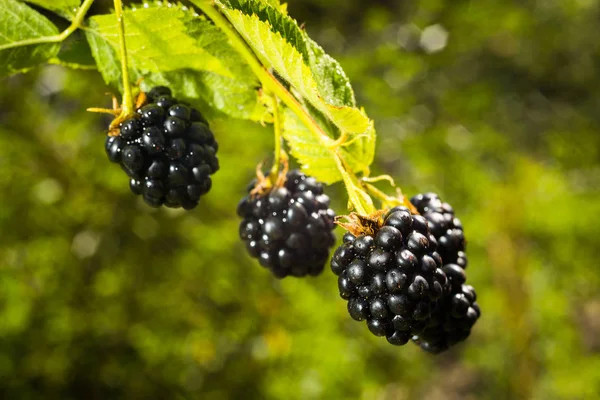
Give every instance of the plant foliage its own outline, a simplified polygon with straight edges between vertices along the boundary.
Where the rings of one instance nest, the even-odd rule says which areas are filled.
[[[355,173],[368,173],[374,155],[375,137],[373,123],[357,105],[349,80],[338,62],[324,52],[287,13],[286,7],[275,0],[227,0],[214,3],[265,68],[280,77],[289,88],[286,96],[301,105],[302,109],[315,123],[308,126],[298,116],[298,110],[291,110],[282,105],[282,131],[292,154],[308,173],[329,184],[344,179],[340,164]],[[208,114],[265,122],[273,121],[270,111],[261,100],[261,82],[222,30],[195,10],[178,4],[158,3],[133,6],[124,11],[125,34],[131,79],[137,81],[143,78],[142,89],[158,84],[171,86],[176,95],[202,103]],[[23,71],[45,62],[51,62],[75,68],[96,68],[110,87],[123,91],[119,46],[118,24],[114,14],[104,14],[85,19],[85,41],[80,37],[54,43],[28,45],[1,50],[0,74],[7,75]],[[12,0],[0,0],[0,45],[22,40],[57,35],[59,31],[51,22],[25,4]],[[70,0],[55,2],[38,0],[34,3],[69,18],[75,14],[77,4]],[[203,0],[193,0],[194,5],[203,6]]]

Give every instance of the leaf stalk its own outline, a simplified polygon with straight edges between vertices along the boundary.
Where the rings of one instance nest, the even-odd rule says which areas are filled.
[[[118,24],[119,36],[119,47],[121,63],[123,91],[123,98],[121,106],[121,116],[126,117],[132,113],[134,108],[132,91],[129,76],[128,60],[126,46],[125,31],[122,4],[122,0],[114,0],[115,12]]]
[[[273,114],[274,136],[274,160],[270,175],[271,181],[275,183],[278,178],[279,172],[281,164],[282,148],[282,138],[281,117],[279,107],[279,101],[276,96],[272,96],[273,102]]]

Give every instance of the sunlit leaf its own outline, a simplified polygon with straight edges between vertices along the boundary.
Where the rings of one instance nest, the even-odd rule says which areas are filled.
[[[56,35],[59,33],[56,27],[46,18],[26,5],[15,0],[0,0],[0,46],[18,42],[24,40]],[[30,69],[46,61],[57,54],[59,50],[59,45],[54,43],[46,44],[30,45],[0,50],[0,76],[9,75]]]
[[[374,156],[375,134],[373,124],[363,111],[355,106],[354,95],[350,84],[339,63],[329,56],[299,28],[296,22],[277,8],[256,0],[232,0],[219,3],[222,11],[258,57],[268,68],[272,68],[284,80],[289,83],[297,94],[331,124],[321,124],[322,132],[327,137],[317,138],[313,134],[307,135],[307,128],[303,128],[288,115],[283,130],[291,130],[283,134],[288,140],[292,154],[298,156],[300,162],[320,179],[324,181],[333,182],[341,179],[341,175],[334,176],[330,171],[335,159],[323,160],[335,154],[326,148],[315,149],[314,146],[323,146],[343,135],[347,146],[339,147],[338,153],[345,163],[352,168],[354,172],[367,172]],[[316,165],[327,166],[321,173]],[[314,147],[309,149],[306,143]],[[305,146],[298,149],[294,146]],[[310,135],[312,140],[306,140]]]

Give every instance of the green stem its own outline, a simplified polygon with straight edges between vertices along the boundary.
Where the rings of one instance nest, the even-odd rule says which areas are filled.
[[[381,201],[382,208],[389,208],[393,207],[397,205],[401,205],[401,202],[397,199],[393,197],[389,196],[382,191],[378,189],[374,186],[368,183],[364,183],[364,184],[368,191],[376,198]]]
[[[321,141],[333,154],[347,190],[351,204],[360,214],[367,215],[375,210],[371,202],[365,207],[360,195],[369,196],[352,182],[359,180],[347,170],[342,162],[336,147],[331,146],[331,139],[291,93],[276,79],[260,61],[245,41],[230,23],[214,6],[214,0],[197,0],[192,2],[199,7],[213,22],[220,29],[228,36],[231,44],[249,65],[265,89],[283,102],[303,123],[308,129],[321,139]]]
[[[341,174],[349,197],[350,202],[353,206],[358,214],[363,215],[368,215],[374,212],[374,208],[372,204],[363,206],[363,199],[361,199],[361,192],[359,188],[354,183],[357,179],[356,177],[346,172],[342,159],[336,153],[334,157],[339,170],[345,172]]]
[[[366,187],[367,191],[373,195],[377,199],[381,201],[381,208],[384,209],[388,208],[392,208],[396,206],[404,206],[408,208],[413,214],[419,214],[417,209],[414,206],[409,200],[409,199],[400,193],[394,197],[388,195],[371,184],[364,181],[361,183]]]
[[[62,42],[78,29],[80,27],[87,12],[95,0],[85,0],[80,6],[69,27],[59,34],[57,35],[26,39],[2,45],[0,45],[0,50],[2,50],[24,46],[33,45]]]
[[[124,21],[122,7],[122,0],[114,0],[115,13],[117,18],[119,33],[120,55],[122,72],[123,92],[123,97],[121,106],[122,114],[126,116],[133,112],[134,109],[132,92],[129,79],[129,72],[126,45]]]
[[[281,145],[282,140],[281,129],[281,118],[280,114],[278,98],[276,96],[272,96],[273,100],[274,109],[273,113],[274,129],[275,146],[274,155],[274,162],[271,171],[271,182],[276,182],[278,177],[281,163],[281,154],[282,150]]]

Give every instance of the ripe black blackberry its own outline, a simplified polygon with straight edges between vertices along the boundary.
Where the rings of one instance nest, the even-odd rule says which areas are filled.
[[[120,164],[130,179],[130,190],[137,195],[142,195],[145,202],[152,207],[182,207],[186,209],[192,209],[198,204],[199,198],[210,190],[212,183],[210,175],[218,171],[219,165],[216,155],[218,145],[206,121],[199,111],[172,97],[171,89],[159,85],[147,93],[148,102],[138,110],[135,116],[120,123],[118,136],[107,136],[105,147],[109,160]]]
[[[449,287],[446,275],[442,269],[442,259],[436,251],[437,244],[424,217],[412,214],[407,207],[395,207],[384,216],[382,225],[375,223],[372,234],[360,234],[356,236],[350,233],[344,234],[344,242],[335,252],[331,262],[332,271],[338,276],[338,284],[341,297],[348,300],[348,310],[351,317],[358,321],[366,320],[369,330],[377,336],[385,336],[390,343],[396,345],[405,345],[412,336],[420,334],[427,326],[433,309]]]
[[[267,193],[253,196],[254,180],[248,188],[249,194],[240,201],[237,210],[238,215],[243,219],[239,228],[240,237],[245,243],[248,251],[252,257],[258,258],[261,265],[271,270],[276,278],[283,278],[289,275],[299,277],[307,275],[318,275],[322,270],[329,256],[329,249],[335,242],[335,236],[332,231],[335,227],[334,221],[335,213],[329,207],[330,201],[328,196],[324,194],[322,185],[314,179],[296,170],[287,173],[285,184],[281,187],[276,187]]]
[[[427,219],[431,232],[435,237],[438,243],[437,250],[443,260],[444,264],[450,263],[459,265],[464,270],[467,266],[467,259],[465,251],[466,243],[462,225],[459,219],[455,217],[453,208],[447,203],[441,201],[438,195],[434,193],[426,193],[413,196],[410,201],[416,208],[421,215]]]
[[[480,309],[476,301],[476,294],[473,286],[465,285],[464,273],[462,269],[455,264],[450,264],[444,267],[445,272],[451,265],[453,270],[449,275],[455,278],[450,280],[452,283],[451,293],[439,301],[432,313],[432,316],[426,329],[412,339],[424,350],[436,354],[444,351],[457,343],[467,339],[470,334],[471,329],[481,314]],[[460,278],[462,272],[462,278]]]

